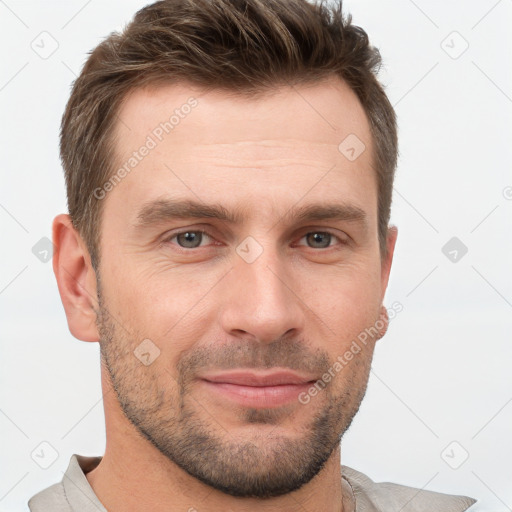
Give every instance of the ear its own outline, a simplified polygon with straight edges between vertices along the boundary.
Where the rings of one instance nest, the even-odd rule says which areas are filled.
[[[387,235],[386,243],[387,249],[387,253],[386,257],[382,258],[381,265],[381,302],[383,301],[385,293],[387,288],[394,252],[396,242],[398,234],[398,230],[396,226],[391,226],[388,228]]]
[[[53,259],[53,268],[62,302],[64,307],[70,332],[76,338],[83,341],[99,341],[99,336],[96,324],[96,311],[98,307],[96,284],[96,275],[91,263],[89,253],[81,237],[72,224],[70,216],[66,214],[61,214],[54,218],[52,229],[53,243],[55,247]]]
[[[387,253],[386,257],[382,259],[381,266],[381,303],[383,302],[389,279],[397,236],[398,236],[398,230],[396,226],[392,226],[388,228],[386,243],[387,249]],[[389,323],[389,316],[386,308],[382,303],[381,308],[380,316],[379,320],[383,326],[379,329],[379,334],[378,339],[382,338],[386,333]]]

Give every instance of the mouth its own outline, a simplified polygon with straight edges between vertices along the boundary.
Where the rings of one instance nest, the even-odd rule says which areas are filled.
[[[309,375],[301,375],[290,371],[252,372],[239,370],[224,373],[203,375],[200,380],[207,388],[211,392],[228,400],[233,401],[243,406],[257,408],[272,408],[281,406],[294,400],[298,401],[299,394],[307,390],[317,379]]]

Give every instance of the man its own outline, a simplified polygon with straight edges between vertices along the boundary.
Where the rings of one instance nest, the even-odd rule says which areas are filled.
[[[76,81],[61,124],[61,155],[66,175],[69,215],[58,215],[53,223],[54,269],[71,333],[80,340],[100,343],[107,442],[103,458],[73,455],[63,481],[37,494],[28,502],[32,512],[86,510],[131,511],[315,511],[465,511],[476,500],[374,481],[341,463],[340,441],[358,409],[366,389],[375,342],[385,334],[390,316],[383,304],[398,230],[388,225],[397,149],[396,116],[375,74],[380,63],[379,51],[370,46],[365,32],[343,17],[340,3],[335,9],[298,0],[165,0],[143,8],[121,34],[111,34],[92,53]]]

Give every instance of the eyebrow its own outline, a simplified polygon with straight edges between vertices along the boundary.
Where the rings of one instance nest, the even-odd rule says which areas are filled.
[[[241,224],[246,217],[247,207],[238,208],[232,211],[228,210],[220,204],[207,204],[191,200],[158,199],[144,205],[138,213],[135,227],[138,229],[176,219],[202,219],[213,218],[233,224]],[[367,216],[366,211],[355,205],[340,203],[332,204],[315,204],[293,207],[280,218],[278,222],[285,220],[291,221],[295,220],[300,222],[309,221],[331,220],[357,222],[366,228]]]

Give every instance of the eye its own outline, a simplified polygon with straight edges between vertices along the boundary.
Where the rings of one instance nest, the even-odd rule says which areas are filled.
[[[164,243],[171,243],[172,240],[176,239],[177,245],[183,248],[188,249],[193,249],[201,246],[201,242],[206,239],[212,239],[206,232],[198,230],[189,230],[177,233],[176,233],[164,240]]]
[[[331,243],[335,238],[341,245],[345,245],[347,242],[341,239],[337,236],[329,232],[321,231],[315,231],[305,234],[300,240],[306,239],[306,243],[312,248],[322,249],[331,247]]]

